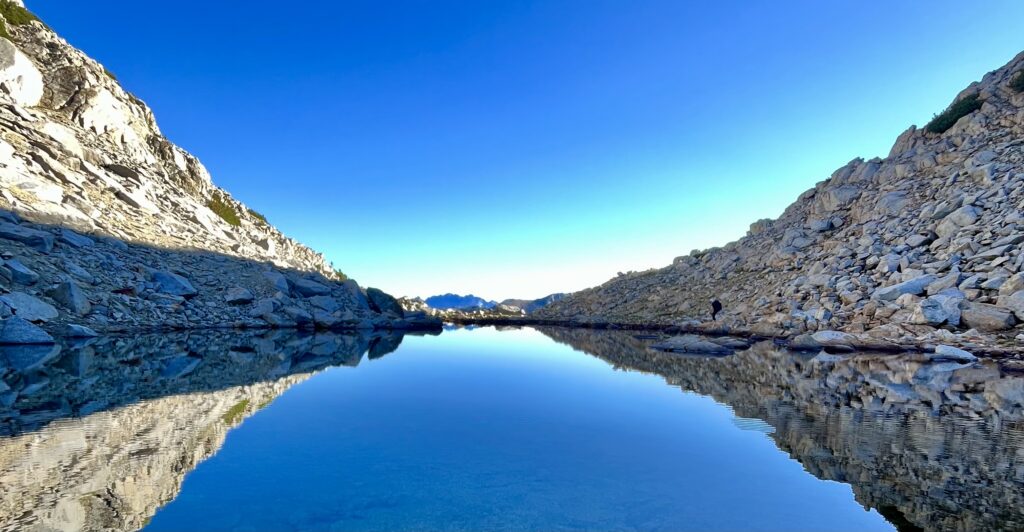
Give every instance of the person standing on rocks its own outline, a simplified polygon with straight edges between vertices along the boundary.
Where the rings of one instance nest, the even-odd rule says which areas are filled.
[[[711,300],[711,306],[712,310],[711,312],[712,320],[715,321],[717,320],[717,313],[721,311],[723,307],[721,303],[716,299]]]

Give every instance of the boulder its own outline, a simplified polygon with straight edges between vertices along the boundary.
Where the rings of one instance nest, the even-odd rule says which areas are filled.
[[[47,292],[48,296],[78,316],[86,316],[91,310],[91,304],[84,292],[76,283],[70,280],[65,280]]]
[[[335,298],[328,296],[314,296],[307,299],[308,302],[315,307],[329,313],[335,312],[341,309],[342,307],[341,303]]]
[[[15,283],[28,286],[37,283],[40,276],[35,272],[16,259],[12,259],[3,263],[11,273],[11,278]]]
[[[197,295],[198,293],[189,280],[182,276],[168,271],[156,270],[151,273],[151,280],[156,283],[158,291],[165,294],[188,298]]]
[[[946,237],[954,234],[962,228],[972,224],[978,220],[980,213],[978,209],[970,205],[965,205],[953,211],[942,220],[935,229],[935,233],[941,237]]]
[[[313,316],[305,310],[296,306],[285,306],[281,312],[283,313],[298,326],[309,326],[315,324]]]
[[[289,294],[290,292],[288,280],[284,275],[276,271],[267,271],[263,273],[264,278],[268,281],[272,288],[285,294]]]
[[[321,296],[330,294],[331,290],[330,287],[315,281],[303,278],[298,278],[289,280],[293,292],[303,297]]]
[[[404,317],[404,311],[401,306],[395,298],[381,290],[376,288],[367,288],[366,293],[371,309],[377,312],[392,314],[398,317]]]
[[[957,290],[953,289],[946,292],[923,299],[916,306],[911,319],[912,323],[936,326],[947,324],[951,326],[959,326],[961,319],[961,311],[960,306],[964,299],[964,295]]]
[[[48,253],[53,249],[54,243],[53,235],[47,232],[37,230],[6,222],[0,222],[0,238],[20,242],[38,251]]]
[[[962,312],[962,321],[968,326],[983,331],[997,331],[1009,329],[1013,327],[1015,322],[1015,318],[1011,312],[1004,308],[989,304],[979,303],[971,303]]]
[[[1007,296],[1001,296],[998,301],[999,305],[1006,308],[1011,311],[1018,320],[1024,321],[1024,289]]]
[[[872,298],[883,301],[893,301],[905,294],[918,295],[922,294],[927,286],[936,280],[935,274],[928,274],[899,283],[877,289],[872,295]]]
[[[54,339],[47,332],[22,317],[15,316],[0,321],[0,345],[43,344],[54,344]]]
[[[92,329],[83,325],[71,324],[66,324],[62,329],[61,327],[59,334],[66,338],[90,338],[99,336],[99,333]]]
[[[1024,290],[1024,273],[1016,273],[1008,278],[1005,282],[1003,282],[999,288],[999,294],[1000,296],[1013,294],[1020,291]]]
[[[976,356],[965,350],[950,346],[941,344],[935,347],[934,351],[937,356],[933,358],[933,360],[937,359],[946,360],[951,360],[965,363],[974,362],[978,360]]]
[[[227,291],[224,297],[226,303],[233,305],[242,305],[252,303],[254,299],[254,296],[252,292],[246,288],[242,287],[233,287]]]
[[[824,330],[813,333],[811,337],[819,346],[836,347],[850,347],[856,344],[858,341],[854,335],[840,331],[830,330]]]
[[[683,335],[670,338],[661,342],[652,345],[651,348],[664,351],[687,353],[717,355],[729,355],[734,353],[733,349],[715,343],[694,335]]]
[[[66,228],[62,228],[59,230],[58,237],[59,241],[72,247],[76,248],[91,247],[95,245],[95,241],[92,239]]]
[[[57,317],[58,313],[57,309],[51,305],[31,295],[21,292],[14,292],[0,296],[0,302],[4,303],[13,310],[15,315],[30,322],[48,321]]]
[[[332,314],[322,309],[315,309],[312,314],[314,324],[317,328],[324,329],[332,329],[338,326],[341,320]]]

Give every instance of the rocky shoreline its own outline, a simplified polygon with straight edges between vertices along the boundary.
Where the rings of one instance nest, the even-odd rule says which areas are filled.
[[[595,320],[583,321],[534,317],[511,318],[501,317],[464,317],[447,317],[444,322],[462,326],[554,327],[569,330],[610,330],[644,332],[651,338],[667,339],[696,336],[710,338],[712,343],[719,338],[728,346],[729,340],[742,342],[747,346],[760,341],[771,341],[777,346],[796,351],[814,352],[827,351],[838,352],[861,351],[914,354],[934,354],[938,351],[951,352],[949,348],[966,351],[972,356],[1015,361],[1022,360],[1020,369],[1024,370],[1024,346],[1014,345],[1002,346],[992,342],[989,337],[962,335],[954,338],[946,337],[922,337],[905,334],[901,337],[892,337],[827,330],[788,336],[767,334],[763,331],[732,327],[714,322],[694,322],[678,324],[666,323],[647,323],[613,322]],[[680,349],[679,352],[715,354],[696,348]]]
[[[0,344],[53,343],[53,336],[94,336],[98,334],[166,330],[232,328],[236,329],[289,328],[329,330],[416,329],[440,329],[441,321],[421,313],[407,313],[388,294],[376,289],[362,289],[354,281],[330,279],[320,273],[289,270],[269,264],[203,251],[178,251],[125,243],[115,239],[89,236],[61,227],[50,227],[23,221],[10,212],[0,211]]]

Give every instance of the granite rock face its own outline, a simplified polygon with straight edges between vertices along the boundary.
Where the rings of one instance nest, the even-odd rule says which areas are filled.
[[[438,320],[396,319],[370,308],[358,284],[341,282],[322,255],[280,233],[256,212],[216,186],[200,161],[163,137],[148,106],[127,91],[100,64],[73,47],[39,21],[6,25],[12,39],[0,39],[0,272],[0,320],[17,315],[60,334],[71,323],[103,332],[134,329],[221,327],[313,327],[326,328],[439,326]],[[319,321],[283,318],[273,312],[286,307],[297,317],[311,315],[310,295],[333,299],[332,307]],[[256,311],[258,300],[273,300],[271,312]],[[267,283],[268,276],[279,280],[279,284]]]
[[[726,245],[681,256],[667,267],[623,274],[599,286],[575,293],[536,312],[536,318],[586,323],[679,324],[695,320],[710,322],[710,300],[717,299],[725,305],[717,323],[706,323],[709,328],[787,336],[824,329],[862,332],[890,325],[900,329],[885,332],[923,337],[938,331],[958,334],[976,326],[986,343],[1010,345],[1022,322],[1012,311],[1021,297],[1024,257],[1024,95],[1008,86],[1011,77],[1024,70],[1024,53],[965,89],[956,99],[975,94],[985,103],[941,134],[912,127],[898,137],[887,158],[854,159],[802,195],[776,220],[757,220],[746,237]],[[948,299],[928,302],[921,309],[921,299],[942,292]],[[949,298],[963,302],[952,306]]]

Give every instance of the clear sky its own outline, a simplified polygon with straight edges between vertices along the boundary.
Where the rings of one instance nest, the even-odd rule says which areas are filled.
[[[150,104],[165,135],[203,160],[217,184],[263,214],[282,231],[320,251],[358,282],[404,296],[469,291],[487,298],[534,297],[596,285],[623,271],[660,267],[692,249],[721,245],[742,236],[753,220],[778,216],[799,194],[854,157],[885,155],[897,135],[911,124],[923,124],[969,83],[1024,51],[1024,1],[995,1],[972,7],[953,1],[720,2],[646,1],[261,1],[28,0],[27,5],[72,43],[113,70],[126,88]]]

